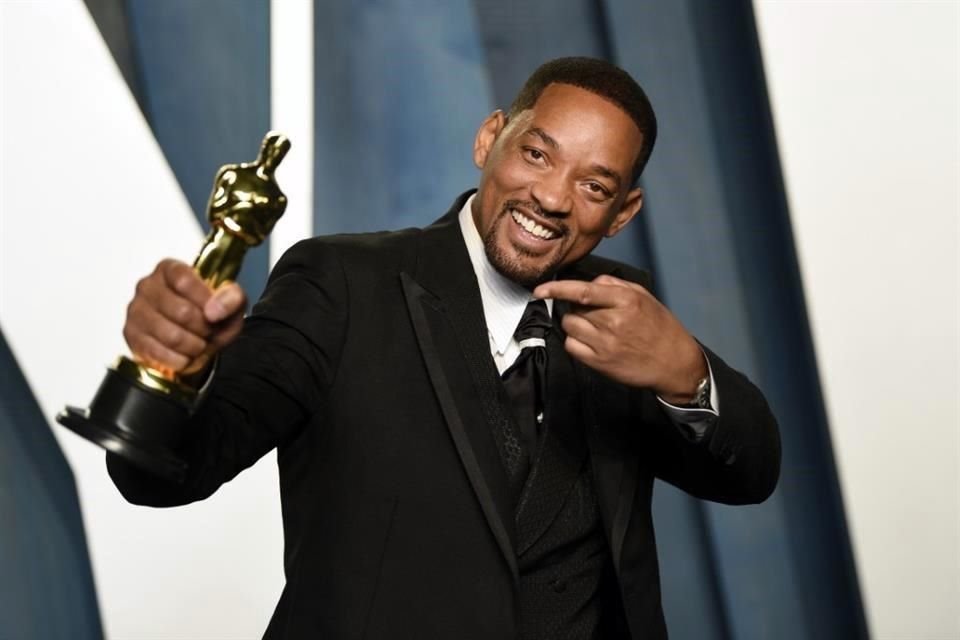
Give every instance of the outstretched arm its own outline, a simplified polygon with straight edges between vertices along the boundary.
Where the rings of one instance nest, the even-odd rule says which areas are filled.
[[[189,464],[186,483],[178,485],[155,478],[108,453],[108,471],[123,495],[131,502],[156,506],[176,505],[205,498],[279,443],[294,436],[312,416],[322,409],[327,389],[337,367],[346,323],[346,297],[343,271],[335,250],[307,240],[288,251],[272,272],[265,293],[230,344],[220,352],[208,391],[186,429],[187,433],[178,452]],[[150,363],[178,366],[168,359],[152,357]],[[194,353],[211,353],[210,349],[196,347]],[[152,312],[136,311],[137,317],[152,316]],[[145,330],[138,321],[133,333]],[[203,334],[190,331],[199,341]],[[166,342],[165,349],[177,350]],[[141,305],[131,303],[131,310]]]

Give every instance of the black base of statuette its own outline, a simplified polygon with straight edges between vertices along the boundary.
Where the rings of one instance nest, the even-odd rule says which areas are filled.
[[[82,437],[123,458],[146,471],[178,483],[183,482],[188,464],[173,453],[173,449],[181,439],[184,426],[189,417],[188,408],[164,396],[160,392],[148,390],[110,368],[89,408],[84,409],[68,406],[57,417],[57,421]]]

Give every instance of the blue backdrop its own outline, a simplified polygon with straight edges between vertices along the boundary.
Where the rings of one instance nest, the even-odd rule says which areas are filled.
[[[761,507],[730,508],[702,503],[660,484],[654,502],[668,626],[674,639],[863,638],[867,635],[806,316],[751,5],[748,1],[538,0],[516,3],[505,0],[315,0],[315,139],[314,227],[316,234],[426,225],[445,211],[456,194],[477,182],[469,151],[477,125],[495,107],[506,107],[527,75],[544,60],[561,55],[605,56],[631,72],[649,93],[661,124],[657,148],[643,179],[647,197],[643,215],[600,252],[653,270],[658,294],[696,335],[762,386],[781,423],[784,450],[783,472],[777,493]],[[262,133],[269,128],[269,4],[264,0],[86,0],[192,206],[201,221],[214,169],[227,162],[254,158]],[[0,576],[0,637],[52,637],[45,630],[71,624],[75,637],[97,637],[100,629],[72,479],[5,344],[0,351],[0,459],[3,572]],[[266,280],[268,255],[262,247],[244,264],[243,285],[256,297]],[[27,575],[38,585],[59,584],[54,594],[18,587]],[[47,531],[43,556],[32,534]]]

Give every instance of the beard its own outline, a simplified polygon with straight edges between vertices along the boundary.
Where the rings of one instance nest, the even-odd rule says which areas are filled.
[[[483,238],[484,249],[488,260],[499,273],[508,279],[528,289],[532,289],[551,278],[559,267],[562,255],[558,252],[546,262],[541,254],[530,253],[522,248],[514,247],[505,248],[497,243],[497,233],[502,225],[514,223],[510,211],[519,206],[542,215],[540,207],[533,203],[510,200],[505,203],[501,211],[490,226]]]

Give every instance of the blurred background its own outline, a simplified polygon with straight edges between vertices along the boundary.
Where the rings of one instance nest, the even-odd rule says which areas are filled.
[[[298,238],[316,234],[427,225],[478,179],[469,155],[475,130],[491,109],[507,107],[528,73],[547,59],[570,54],[604,57],[628,70],[644,86],[659,116],[660,138],[642,182],[648,194],[643,214],[600,252],[652,270],[658,294],[699,338],[760,384],[780,421],[785,457],[779,490],[762,506],[734,508],[705,504],[658,483],[654,504],[667,621],[674,639],[960,639],[960,436],[958,306],[960,7],[956,2],[915,1],[501,0],[4,0],[0,13],[0,638],[259,638],[282,588],[282,536],[273,453],[204,502],[168,511],[126,505],[105,474],[102,451],[52,422],[64,404],[87,405],[112,358],[125,351],[120,331],[133,284],[165,255],[192,260],[206,228],[205,208],[214,172],[223,163],[253,160],[265,130],[288,133],[294,145],[277,176],[291,203],[268,243],[249,254],[240,279],[253,299],[260,294],[271,264]]]

